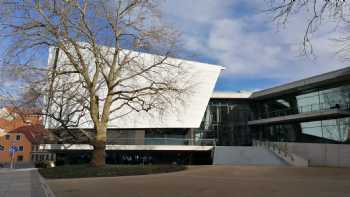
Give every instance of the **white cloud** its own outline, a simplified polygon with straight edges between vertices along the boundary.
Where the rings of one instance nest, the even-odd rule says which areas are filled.
[[[224,17],[229,11],[230,7],[234,5],[234,1],[222,0],[170,0],[166,2],[165,9],[168,15],[178,17],[188,21],[199,23],[209,23],[213,20],[217,18]]]
[[[256,9],[262,9],[260,1],[231,1],[222,0],[218,1],[210,0],[199,1],[192,0],[188,1],[182,0],[177,0],[167,4],[165,10],[169,14],[171,19],[176,21],[176,25],[184,31],[184,46],[187,50],[207,56],[214,60],[228,69],[222,74],[231,76],[244,75],[248,77],[255,76],[259,78],[268,78],[286,81],[293,80],[344,67],[344,64],[334,56],[338,48],[335,42],[329,39],[338,37],[339,33],[334,28],[334,24],[330,23],[326,23],[321,30],[314,35],[312,40],[316,58],[300,56],[300,49],[305,29],[305,14],[297,15],[287,24],[286,28],[279,28],[271,22],[271,17],[266,14],[256,12]],[[246,7],[250,5],[251,11],[242,11],[241,7],[244,2]]]

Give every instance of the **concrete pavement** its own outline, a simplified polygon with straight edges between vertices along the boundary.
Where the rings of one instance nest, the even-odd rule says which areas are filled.
[[[327,197],[331,196],[344,197],[350,196],[350,168],[310,168],[259,166],[201,166],[199,167],[192,167],[188,170],[179,172],[164,174],[140,176],[97,178],[71,179],[66,179],[48,180],[48,183],[57,197],[71,197],[75,196],[94,197],[113,197],[117,196],[130,197],[209,197],[217,196],[224,197],[285,197]]]
[[[22,169],[18,170],[4,169],[0,169],[0,197],[54,197],[54,196],[50,189],[46,184],[44,179],[41,177],[36,169]]]

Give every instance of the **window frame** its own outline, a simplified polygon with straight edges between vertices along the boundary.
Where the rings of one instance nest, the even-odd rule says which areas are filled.
[[[23,162],[24,160],[24,159],[23,155],[18,155],[16,159],[17,162]],[[21,160],[18,159],[21,158]]]
[[[18,146],[18,152],[23,152],[24,150],[24,146]]]

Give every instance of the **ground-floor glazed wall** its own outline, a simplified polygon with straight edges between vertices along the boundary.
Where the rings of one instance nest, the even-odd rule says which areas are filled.
[[[114,150],[112,151],[106,151],[106,162],[109,164],[137,165],[144,164],[167,164],[190,165],[208,165],[212,164],[212,150],[204,151],[168,151],[132,150],[127,151],[123,150]],[[91,151],[66,150],[64,151],[55,151],[56,155],[56,165],[79,164],[85,164],[89,162],[91,158]]]

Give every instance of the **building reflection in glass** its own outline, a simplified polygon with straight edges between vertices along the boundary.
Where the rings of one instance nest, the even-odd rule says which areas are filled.
[[[281,117],[296,114],[319,112],[335,110],[340,110],[349,111],[350,105],[350,84],[321,90],[317,89],[293,95],[285,95],[278,98],[264,100],[254,103],[252,107],[253,111],[253,117],[255,120],[276,117]],[[274,141],[308,142],[325,143],[349,143],[350,117],[334,117],[330,119],[322,119],[310,121],[301,121],[292,123],[257,126],[251,129],[259,132],[253,133],[255,139],[264,139]]]
[[[251,113],[249,104],[247,100],[236,99],[211,99],[209,103],[202,121],[200,128],[195,130],[195,135],[196,139],[217,139],[216,144],[221,146],[238,145],[251,145],[250,131],[247,123],[250,117]]]

